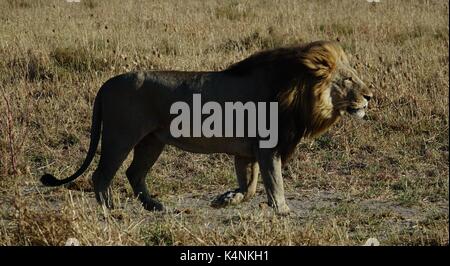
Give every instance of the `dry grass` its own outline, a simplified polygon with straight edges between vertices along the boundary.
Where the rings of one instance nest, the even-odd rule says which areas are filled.
[[[62,1],[8,0],[0,3],[0,245],[62,245],[70,237],[76,237],[84,245],[358,245],[373,236],[388,245],[448,245],[449,125],[448,92],[449,76],[449,7],[446,1],[385,1],[371,5],[364,1],[230,1],[85,1],[79,4]],[[118,172],[113,185],[117,210],[106,211],[96,204],[88,181],[92,168],[72,188],[47,189],[38,184],[38,179],[44,171],[66,176],[75,170],[87,151],[92,103],[97,90],[104,81],[116,74],[137,69],[218,70],[259,50],[306,41],[340,38],[363,78],[378,88],[366,121],[345,119],[319,139],[302,141],[294,159],[284,170],[289,203],[295,211],[293,217],[281,218],[257,207],[264,198],[261,183],[258,198],[239,207],[217,210],[211,209],[207,204],[213,196],[235,186],[231,157],[224,155],[194,155],[168,147],[147,179],[152,191],[165,203],[183,210],[177,214],[148,213],[142,210],[132,196],[131,190],[124,177],[124,167]]]

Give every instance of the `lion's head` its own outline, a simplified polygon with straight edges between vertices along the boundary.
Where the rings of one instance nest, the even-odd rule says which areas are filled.
[[[300,139],[305,136],[317,136],[324,132],[343,115],[347,113],[358,118],[364,118],[370,99],[374,96],[371,91],[358,76],[356,70],[351,67],[347,56],[341,47],[337,42],[329,42],[322,41],[311,43],[303,47],[298,55],[300,65],[296,67],[308,74],[298,74],[298,79],[291,88],[281,92],[278,99],[281,104],[282,116],[294,117],[294,121],[290,118],[284,119],[292,121],[290,127],[282,130],[287,140],[282,142],[280,148],[282,156],[286,158],[292,153]]]
[[[315,42],[306,47],[302,56],[301,60],[308,70],[312,77],[311,95],[304,100],[308,101],[312,101],[316,104],[312,108],[318,119],[325,119],[330,117],[347,113],[359,118],[363,118],[369,102],[373,95],[370,90],[358,76],[355,69],[351,67],[347,56],[339,44],[335,42]]]
[[[369,102],[373,95],[351,66],[347,56],[338,42],[319,41],[300,46],[275,49],[261,52],[253,55],[227,68],[225,72],[237,75],[257,74],[266,78],[266,83],[273,88],[274,96],[280,107],[279,118],[279,135],[278,150],[284,161],[289,157],[302,137],[312,137],[317,136],[324,132],[342,116],[346,113],[359,118],[364,117]]]

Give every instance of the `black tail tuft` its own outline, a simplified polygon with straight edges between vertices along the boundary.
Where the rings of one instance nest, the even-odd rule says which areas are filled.
[[[58,186],[62,184],[61,181],[62,180],[59,180],[52,175],[50,174],[44,174],[41,178],[40,180],[43,185],[48,186]]]

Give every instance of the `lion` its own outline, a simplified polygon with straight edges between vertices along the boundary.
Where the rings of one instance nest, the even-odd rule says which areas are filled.
[[[213,200],[212,207],[222,207],[247,201],[255,195],[258,177],[260,172],[269,204],[279,214],[287,214],[290,210],[285,199],[281,165],[286,163],[302,138],[318,136],[326,131],[346,113],[358,118],[363,118],[373,94],[350,65],[348,58],[338,42],[326,41],[317,41],[292,47],[285,47],[259,52],[221,71],[201,72],[166,71],[130,72],[113,77],[104,83],[98,92],[94,102],[89,150],[80,168],[70,177],[60,180],[49,174],[42,175],[41,182],[47,186],[59,186],[75,180],[87,169],[93,159],[101,136],[101,153],[98,165],[92,177],[96,200],[109,208],[113,207],[109,186],[116,172],[132,149],[135,154],[126,174],[135,195],[146,210],[165,210],[164,206],[156,199],[151,196],[145,181],[147,174],[158,158],[166,145],[172,145],[188,152],[208,154],[215,153],[225,153],[233,156],[238,188],[224,193]],[[241,137],[185,137],[175,138],[170,135],[169,125],[173,117],[168,110],[175,101],[189,102],[194,93],[200,93],[203,99],[222,103],[226,101],[241,102],[278,102],[278,130],[279,137],[277,145],[272,148],[259,148],[257,138]]]

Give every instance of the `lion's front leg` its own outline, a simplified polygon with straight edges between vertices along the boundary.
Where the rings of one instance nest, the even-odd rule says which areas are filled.
[[[259,171],[259,167],[257,162],[253,159],[235,156],[235,169],[238,182],[239,188],[225,193],[216,197],[212,203],[212,207],[224,207],[230,205],[235,205],[247,200],[251,198],[255,194]]]
[[[285,200],[283,182],[281,171],[281,160],[280,156],[276,154],[273,150],[267,149],[260,149],[258,153],[258,160],[260,168],[261,174],[265,188],[267,194],[269,206],[273,207],[277,213],[283,215],[288,214],[290,210]]]

